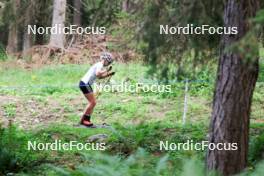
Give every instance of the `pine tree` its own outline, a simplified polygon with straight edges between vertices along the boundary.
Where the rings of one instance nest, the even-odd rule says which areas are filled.
[[[250,111],[254,88],[258,77],[258,62],[259,58],[258,51],[258,42],[257,37],[253,32],[250,36],[249,32],[252,28],[252,24],[250,24],[249,19],[255,16],[259,5],[259,0],[240,0],[239,2],[236,0],[228,0],[225,5],[224,20],[224,26],[238,26],[238,35],[222,35],[222,44],[219,62],[218,65],[218,71],[213,105],[213,109],[210,128],[210,143],[237,143],[238,150],[208,150],[207,163],[208,169],[215,169],[224,175],[230,175],[235,174],[243,170],[247,165],[247,161],[249,137],[249,131]],[[228,50],[233,44],[237,44],[244,52],[239,52],[234,49]],[[245,44],[250,41],[249,45]],[[245,41],[245,36],[247,40]]]

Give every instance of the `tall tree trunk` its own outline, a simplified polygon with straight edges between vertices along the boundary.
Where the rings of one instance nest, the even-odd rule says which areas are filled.
[[[251,56],[250,61],[244,55],[233,50],[226,51],[225,49],[230,48],[231,45],[241,40],[250,29],[249,18],[255,16],[258,6],[258,0],[227,0],[224,13],[224,25],[227,27],[234,26],[238,27],[238,35],[222,35],[222,49],[220,54],[220,58],[218,66],[218,72],[213,105],[213,110],[211,119],[209,141],[211,143],[237,143],[238,150],[208,150],[207,157],[207,166],[209,170],[217,170],[224,175],[229,175],[238,173],[247,166],[248,145],[249,135],[249,128],[250,110],[253,93],[258,75],[258,53],[249,53]],[[248,48],[240,48],[245,50]]]
[[[27,53],[26,52],[33,44],[33,38],[34,38],[33,34],[28,34],[27,27],[29,25],[33,25],[31,24],[33,20],[32,13],[32,6],[29,6],[29,8],[27,8],[25,16],[24,24],[23,41],[22,47],[23,53],[23,55]],[[31,1],[31,3],[35,3],[33,2]]]
[[[4,3],[2,2],[0,2],[0,10],[2,10],[4,6]]]
[[[64,28],[65,19],[66,9],[66,0],[54,0],[53,9],[52,26],[55,27],[57,25],[58,28]],[[50,41],[50,45],[54,47],[60,48],[64,48],[64,35],[61,31],[61,33],[51,34]]]
[[[73,24],[80,26],[81,24],[81,7],[82,3],[81,5],[81,0],[74,0],[74,5],[73,20]]]
[[[17,11],[20,5],[20,0],[13,0],[12,3],[12,13],[14,17],[14,21],[11,22],[9,26],[8,38],[7,47],[6,49],[7,53],[12,54],[17,52],[18,50],[18,41],[19,43],[18,35],[18,31],[19,25],[18,27]]]
[[[130,0],[123,0],[122,3],[122,11],[127,12],[129,11]]]

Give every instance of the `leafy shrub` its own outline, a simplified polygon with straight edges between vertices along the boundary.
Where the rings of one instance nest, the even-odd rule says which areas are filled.
[[[27,150],[27,141],[32,140],[31,135],[19,130],[15,127],[15,126],[11,125],[7,128],[0,128],[0,174],[15,173],[22,170],[25,170],[30,167],[33,166],[39,162],[44,159],[45,156],[40,154],[34,153],[33,151]]]
[[[124,127],[116,124],[115,129],[111,138],[109,141],[109,149],[110,153],[117,153],[126,156],[136,151],[138,147],[144,148],[147,152],[156,153],[163,153],[163,151],[160,151],[160,141],[167,141],[170,143],[176,143],[185,142],[191,139],[195,142],[198,142],[204,140],[207,131],[206,127],[201,124],[199,125],[190,125],[180,126],[182,125],[175,126],[163,124],[165,125],[154,123],[150,123],[148,124],[142,124],[135,126],[131,126]],[[176,151],[178,152],[171,151],[167,151],[173,154],[173,157],[179,158],[183,158],[190,155],[195,156],[202,159],[203,151]]]
[[[51,166],[59,175],[67,176],[74,175],[82,176],[86,175],[97,176],[103,176],[105,175],[116,176],[171,176],[175,175],[180,176],[191,176],[189,175],[203,176],[207,174],[205,169],[204,162],[200,160],[195,158],[187,159],[181,159],[176,162],[168,155],[166,155],[159,157],[154,156],[144,150],[145,149],[140,148],[135,153],[126,158],[121,157],[116,155],[112,156],[100,153],[92,155],[84,155],[86,163],[77,167],[73,170],[69,169],[65,169]],[[216,173],[210,171],[209,176],[216,176]],[[181,166],[181,168],[178,167]]]
[[[260,161],[262,162],[258,163],[254,169],[251,168],[249,169],[245,172],[240,174],[240,176],[263,176],[264,174],[264,161]]]
[[[168,162],[168,156],[166,155],[160,158],[154,157],[150,155],[142,149],[138,149],[136,153],[132,155],[125,159],[119,156],[111,156],[98,153],[99,154],[88,155],[84,155],[87,163],[81,166],[76,168],[76,170],[63,169],[59,168],[53,168],[61,175],[77,175],[81,176],[83,175],[102,176],[107,175],[114,176],[133,175],[138,176],[142,175],[146,176],[165,175],[170,175],[171,171],[168,167],[169,167]]]
[[[264,151],[264,134],[262,134],[256,137],[252,137],[252,138],[250,142],[249,153],[249,161],[253,164],[262,159],[263,159]]]
[[[67,176],[75,175],[82,176],[102,176],[106,175],[113,176],[172,176],[191,176],[189,175],[202,176],[206,175],[211,176],[220,176],[220,174],[214,171],[207,172],[205,168],[204,161],[196,158],[183,158],[179,160],[175,161],[170,155],[166,155],[159,157],[154,156],[144,150],[145,149],[140,148],[135,153],[126,158],[121,158],[123,157],[117,155],[113,156],[105,155],[107,154],[97,153],[92,155],[84,154],[84,161],[85,163],[72,169],[68,168],[62,168],[51,166],[55,171],[58,175]],[[259,162],[254,170],[250,169],[245,172],[241,173],[237,175],[244,176],[259,176],[264,174],[264,162]]]

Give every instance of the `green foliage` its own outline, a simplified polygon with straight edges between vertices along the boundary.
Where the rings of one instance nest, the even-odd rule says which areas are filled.
[[[264,63],[260,63],[260,71],[258,81],[260,82],[264,82]]]
[[[69,171],[61,169],[55,168],[60,175],[77,175],[81,176],[84,175],[101,176],[105,175],[116,176],[121,176],[125,175],[130,176],[134,175],[136,176],[140,175],[144,176],[151,175],[169,175],[169,170],[167,169],[168,159],[166,155],[160,159],[157,159],[147,153],[143,149],[139,149],[134,155],[132,155],[125,159],[117,156],[111,156],[99,154],[91,155],[85,155],[86,160],[89,164],[83,165],[79,167],[74,171]]]
[[[182,77],[188,77],[191,79],[198,73],[203,70],[205,65],[209,66],[215,64],[214,56],[217,56],[217,52],[220,36],[218,35],[210,36],[212,35],[159,35],[159,24],[168,24],[174,26],[185,26],[188,24],[192,24],[195,26],[199,26],[206,24],[213,26],[221,26],[223,22],[222,19],[223,3],[220,1],[202,1],[198,0],[192,1],[172,1],[168,0],[166,1],[156,1],[151,3],[147,1],[145,4],[145,9],[141,15],[144,21],[144,25],[139,35],[142,35],[142,40],[146,43],[145,48],[142,48],[147,60],[152,66],[152,68],[149,73],[154,74],[154,72],[159,79],[172,80],[176,78],[182,80]],[[193,77],[189,77],[190,73]]]
[[[46,155],[42,154],[38,154],[32,151],[28,150],[27,149],[27,142],[33,140],[32,136],[31,135],[17,129],[15,126],[12,125],[7,128],[0,128],[0,175],[2,174],[6,174],[10,172],[14,173],[19,171],[28,169],[28,168],[33,166],[44,159]]]
[[[259,58],[259,48],[260,46],[258,40],[259,40],[257,36],[258,32],[257,30],[253,29],[248,32],[247,33],[243,38],[238,41],[233,43],[227,48],[225,48],[225,53],[230,54],[228,53],[232,53],[243,56],[243,58],[242,62],[246,65],[251,69],[254,69],[255,65],[254,65]]]
[[[257,136],[251,138],[250,143],[249,157],[249,161],[253,164],[254,164],[262,159],[263,159],[264,149],[264,134],[261,134]]]
[[[253,22],[258,23],[263,23],[264,21],[264,9],[260,10],[257,12],[257,13],[256,17],[253,19],[252,20]]]
[[[19,90],[19,93],[48,95],[61,95],[66,93],[79,93],[78,84],[80,80],[85,73],[89,67],[89,65],[57,65],[55,66],[48,66],[41,69],[34,69],[30,71],[20,68],[0,69],[0,75],[1,73],[0,82],[0,86],[9,87],[5,89],[8,92],[12,92]],[[113,69],[118,73],[112,78],[112,82],[117,84],[123,81],[128,80],[136,83],[137,82],[144,78],[147,67],[143,66],[139,64],[134,64],[132,63],[128,65],[126,64],[115,64]],[[12,82],[9,80],[13,80]]]
[[[57,65],[55,66],[47,66],[40,69],[27,70],[16,68],[1,68],[0,86],[25,86],[25,88],[5,91],[1,90],[4,95],[11,96],[16,95],[16,99],[22,99],[17,103],[21,103],[29,99],[40,109],[55,105],[48,114],[51,118],[59,113],[59,120],[63,120],[63,124],[57,121],[53,124],[53,119],[42,122],[37,128],[29,129],[28,133],[16,129],[13,145],[17,144],[21,147],[13,147],[6,142],[7,137],[3,142],[7,147],[3,153],[5,163],[21,163],[22,157],[26,163],[21,166],[17,172],[23,172],[29,175],[39,175],[44,173],[48,175],[57,175],[51,169],[46,167],[47,162],[57,166],[62,167],[64,172],[72,175],[85,174],[85,170],[93,172],[100,167],[104,174],[120,172],[118,167],[126,167],[127,175],[140,174],[144,172],[156,175],[186,175],[195,173],[203,175],[203,164],[198,164],[205,159],[205,151],[159,151],[159,145],[160,139],[172,143],[180,143],[192,139],[195,143],[206,139],[208,119],[210,115],[211,97],[213,86],[213,76],[209,69],[196,76],[205,81],[197,82],[190,80],[189,85],[187,122],[194,122],[191,124],[181,125],[182,109],[185,81],[171,82],[173,86],[171,94],[140,93],[136,94],[124,93],[104,93],[99,98],[93,118],[94,123],[108,122],[113,128],[105,129],[89,129],[72,127],[79,121],[79,108],[85,107],[86,102],[79,91],[76,84],[86,71],[89,66],[71,65]],[[45,161],[40,161],[40,156],[35,153],[28,153],[22,148],[26,142],[18,136],[27,136],[24,138],[41,142],[52,142],[58,138],[64,142],[68,142],[72,140],[82,142],[86,141],[89,136],[102,133],[107,134],[107,150],[101,153],[82,151],[89,159],[83,159],[80,155],[80,151],[75,150],[69,151],[47,151]],[[134,84],[141,81],[154,81],[144,76],[148,67],[140,64],[132,63],[130,64],[116,64],[113,69],[118,73],[112,79],[112,83],[118,83],[124,80]],[[249,133],[251,137],[250,150],[250,164],[253,168],[260,159],[262,139],[258,137],[263,133],[263,126],[255,126],[250,128],[253,132]],[[127,166],[119,165],[126,162],[129,157],[137,157],[137,148],[143,148],[146,154],[143,159],[137,158],[140,163]],[[253,108],[262,107],[263,85],[258,84],[253,101]],[[12,117],[16,109],[21,107],[14,103],[5,103],[1,106]],[[50,99],[56,100],[56,104],[49,105]],[[49,87],[34,87],[34,85],[49,85]],[[8,167],[10,172],[14,172],[11,166],[4,164]],[[260,120],[261,112],[255,118]],[[105,161],[104,157],[108,158],[110,162]],[[32,113],[28,118],[36,116]],[[72,85],[76,85],[76,87],[66,87]],[[116,164],[110,161],[116,160]],[[63,110],[58,112],[58,108]],[[40,155],[44,155],[41,150]],[[192,158],[197,158],[193,162]],[[76,170],[71,170],[72,166]],[[39,167],[35,167],[38,163]]]
[[[169,123],[163,123],[154,123],[142,124],[135,126],[121,126],[117,124],[115,126],[115,131],[113,131],[113,135],[109,142],[110,148],[111,153],[119,153],[124,155],[128,155],[136,151],[138,147],[144,148],[147,151],[153,153],[157,152],[157,153],[161,152],[159,146],[160,148],[160,140],[164,141],[168,141],[170,143],[176,143],[185,142],[191,139],[196,142],[201,141],[205,138],[206,128],[202,124],[198,125],[189,125],[183,126],[181,125],[173,126]],[[190,151],[177,151],[176,153],[172,151],[173,155],[184,157],[190,156],[198,156],[202,159],[201,152],[194,151],[190,153]],[[170,151],[167,152],[170,153]]]
[[[124,52],[135,51],[137,50],[139,54],[139,50],[140,40],[135,40],[135,37],[137,32],[135,29],[136,24],[139,19],[137,19],[137,15],[131,13],[127,13],[127,12],[122,11],[116,14],[116,19],[118,22],[119,23],[114,23],[110,28],[111,34],[114,38],[118,38],[118,42],[109,42],[108,45],[109,49],[111,49],[115,51]],[[139,58],[132,57],[133,61],[135,61]],[[126,61],[126,59],[124,56],[124,60]],[[142,58],[139,59],[142,60]]]
[[[83,153],[83,157],[81,165],[76,161],[75,169],[65,168],[60,168],[54,165],[47,168],[41,166],[42,170],[36,173],[51,173],[51,175],[93,175],[97,176],[104,175],[161,175],[173,175],[186,176],[192,174],[200,176],[205,175],[204,162],[202,161],[204,158],[190,151],[184,152],[180,151],[174,152],[159,153],[157,149],[153,144],[157,142],[161,139],[171,142],[184,142],[188,139],[192,139],[197,142],[203,140],[207,131],[203,125],[188,125],[184,127],[180,126],[174,127],[168,126],[153,125],[140,125],[136,127],[124,128],[116,126],[116,132],[113,132],[110,140],[108,146],[118,146],[120,152],[110,149],[111,156],[107,154],[95,152],[91,153]],[[104,129],[89,130],[64,126],[51,126],[34,133],[27,135],[13,127],[1,130],[1,139],[0,158],[1,164],[0,168],[6,172],[17,172],[22,170],[27,171],[27,168],[34,166],[34,163],[41,163],[39,159],[35,154],[25,151],[23,146],[26,140],[32,140],[37,137],[37,141],[53,141],[52,136],[59,136],[62,141],[67,141],[71,140],[84,141],[87,135],[95,134],[108,130]],[[68,158],[65,156],[77,158],[76,151],[70,151],[68,152],[59,152],[57,156],[49,156],[55,161],[61,157]],[[126,148],[120,148],[123,143],[134,148],[128,153],[124,153]],[[258,174],[263,172],[258,165],[256,170],[249,173],[253,174]],[[57,173],[53,173],[50,169],[51,167]],[[254,155],[258,157],[259,151]],[[119,144],[113,141],[119,141]],[[142,147],[145,149],[136,149]],[[209,175],[217,175],[213,173]]]
[[[172,160],[169,155],[165,155],[161,157],[155,157],[151,155],[143,149],[139,148],[135,153],[126,158],[124,158],[117,156],[111,156],[99,154],[93,155],[85,155],[86,160],[87,164],[81,165],[75,170],[64,169],[56,167],[53,167],[59,175],[67,176],[72,175],[77,175],[81,176],[84,175],[101,176],[105,175],[116,176],[124,176],[122,175],[131,176],[158,176],[162,175],[167,176],[172,175],[187,176],[192,175],[201,176],[205,175],[205,171],[203,162],[195,158],[191,159],[183,159],[177,163]],[[174,170],[174,167],[178,167],[175,165],[180,165],[184,166],[182,170]],[[211,173],[210,176],[217,175],[212,173]]]
[[[113,24],[116,20],[116,14],[121,11],[120,6],[121,0],[114,0],[110,2],[111,1],[99,0],[84,0],[82,4],[84,7],[83,6],[84,13],[82,17],[83,21],[83,25],[105,26],[108,26]]]
[[[61,87],[56,87],[48,86],[46,87],[45,87],[40,90],[42,92],[40,93],[51,95],[55,93],[62,93],[63,91]]]
[[[246,171],[245,172],[240,174],[240,176],[260,176],[264,175],[264,161],[262,161],[258,163],[255,168],[250,168]]]
[[[261,162],[256,165],[256,169],[251,173],[247,175],[254,176],[259,176],[264,175],[264,161]]]
[[[3,108],[7,117],[11,118],[15,117],[16,113],[16,105],[11,103],[9,104],[7,104],[3,106]]]
[[[264,38],[263,34],[264,32],[263,28],[264,30],[264,24],[263,26],[264,22],[264,5],[263,1],[260,2],[263,3],[260,7],[262,8],[261,10],[257,11],[256,15],[252,20],[251,18],[251,22],[255,25],[255,29],[259,35],[261,37],[259,37],[263,46],[264,42]],[[262,56],[263,56],[261,52],[260,54]]]
[[[201,176],[206,175],[206,173],[204,165],[200,160],[194,159],[190,159],[192,160],[185,160],[184,163],[183,170],[181,174],[179,175],[183,176],[187,176],[194,175]],[[215,175],[216,174],[211,173],[213,174],[207,174],[211,176]]]

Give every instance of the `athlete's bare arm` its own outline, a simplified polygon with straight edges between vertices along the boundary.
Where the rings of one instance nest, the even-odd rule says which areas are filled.
[[[108,72],[111,70],[98,70],[96,73],[97,78],[102,79],[110,76],[114,74],[114,72]]]

